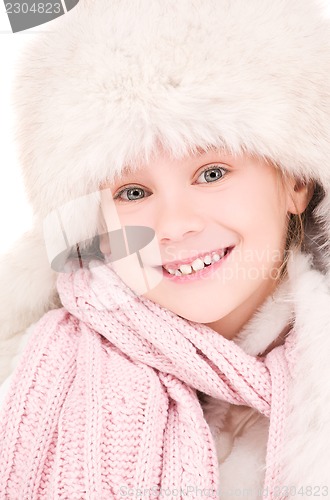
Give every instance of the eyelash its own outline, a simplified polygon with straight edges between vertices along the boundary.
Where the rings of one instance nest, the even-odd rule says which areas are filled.
[[[129,202],[140,201],[145,198],[141,198],[137,200],[132,200],[120,199],[120,196],[125,192],[129,190],[131,190],[135,188],[139,189],[143,189],[138,186],[134,185],[132,185],[125,188],[120,191],[114,196],[114,200],[119,200],[120,203],[125,203]],[[199,177],[207,171],[214,170],[220,170],[224,171],[224,174],[219,178],[212,182],[209,183],[211,184],[217,181],[222,179],[228,171],[229,170],[224,167],[207,167],[202,170],[202,172],[197,176]],[[209,182],[205,182],[206,185]]]

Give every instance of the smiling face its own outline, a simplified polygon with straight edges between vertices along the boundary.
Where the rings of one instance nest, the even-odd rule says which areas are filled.
[[[233,338],[270,293],[274,291],[283,259],[288,225],[287,212],[303,211],[307,205],[307,193],[302,186],[295,190],[292,198],[278,182],[278,175],[274,167],[262,160],[257,160],[247,155],[236,157],[218,150],[214,150],[203,154],[187,157],[182,160],[173,160],[163,152],[153,157],[148,165],[141,166],[133,173],[127,173],[114,185],[105,184],[101,187],[111,193],[117,216],[117,226],[113,227],[107,212],[110,203],[101,203],[109,232],[121,226],[145,226],[154,229],[159,252],[146,254],[143,263],[144,267],[155,267],[161,277],[157,285],[147,292],[144,296],[188,320],[206,324],[227,338]],[[206,254],[211,258],[205,263],[213,263],[205,270],[198,270],[185,277],[169,275],[159,264],[164,264],[175,272],[183,261],[186,265],[182,270],[187,273],[194,270],[189,265],[199,256],[198,263],[194,262],[193,268],[203,267],[202,259]],[[106,239],[101,238],[101,249],[105,254],[109,249]],[[220,260],[214,254],[222,255],[222,249],[232,248],[231,252]],[[128,271],[131,278],[138,269],[133,263]]]

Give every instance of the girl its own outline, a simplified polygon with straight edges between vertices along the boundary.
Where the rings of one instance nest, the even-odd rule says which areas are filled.
[[[35,214],[35,226],[2,261],[3,295],[1,301],[2,377],[0,419],[0,496],[7,499],[160,497],[271,498],[330,495],[329,343],[329,251],[330,59],[329,25],[321,2],[310,0],[203,0],[112,2],[83,0],[63,18],[57,19],[26,51],[16,83],[17,136],[25,182]]]

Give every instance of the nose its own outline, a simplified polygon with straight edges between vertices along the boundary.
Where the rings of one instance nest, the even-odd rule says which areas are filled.
[[[156,232],[160,243],[168,243],[172,241],[180,241],[189,236],[197,234],[203,230],[205,226],[205,217],[202,215],[200,206],[197,202],[187,195],[185,196],[177,196],[173,194],[165,201],[164,198],[157,209],[156,222]]]

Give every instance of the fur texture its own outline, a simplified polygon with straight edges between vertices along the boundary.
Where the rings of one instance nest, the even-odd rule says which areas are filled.
[[[313,269],[311,263],[312,257],[302,253],[290,260],[288,268],[289,279],[276,290],[273,297],[269,297],[241,331],[235,341],[247,354],[257,355],[264,352],[288,323],[292,322],[296,337],[297,348],[293,355],[291,369],[295,369],[296,375],[290,390],[290,407],[286,423],[286,439],[282,459],[285,466],[285,475],[281,483],[281,488],[292,487],[292,497],[297,496],[300,488],[301,494],[312,496],[325,496],[326,487],[330,489],[328,441],[330,434],[330,389],[329,385],[330,367],[328,360],[330,349],[330,338],[327,333],[330,323],[330,290],[323,274]],[[269,420],[261,415],[253,421],[251,426],[233,442],[233,434],[225,430],[225,422],[230,405],[226,402],[203,395],[203,403],[204,414],[212,432],[221,464],[220,469],[221,500],[229,500],[235,496],[241,496],[245,490],[252,500],[260,499],[263,483],[265,459]],[[33,326],[24,335],[20,334],[21,351],[27,341],[26,336],[33,332]],[[16,364],[18,359],[12,360],[12,370]]]
[[[55,287],[56,273],[51,269],[49,247],[63,249],[63,232],[68,251],[77,241],[82,245],[96,234],[99,200],[97,191],[101,182],[114,179],[124,168],[134,168],[149,160],[151,154],[160,145],[178,158],[199,148],[224,147],[233,153],[248,152],[272,161],[284,172],[316,181],[325,193],[309,220],[305,237],[310,254],[311,269],[297,283],[297,325],[299,332],[297,383],[292,394],[292,416],[288,420],[288,462],[293,461],[284,481],[312,481],[321,487],[330,469],[327,446],[330,434],[328,354],[329,350],[330,210],[330,37],[329,22],[324,15],[324,2],[312,0],[145,0],[82,0],[66,15],[49,23],[47,32],[36,38],[23,53],[14,91],[17,143],[27,193],[35,214],[35,229],[18,241],[10,254],[3,257],[0,263],[0,344],[2,378],[8,371],[8,360],[16,350],[17,335],[51,308],[60,306]],[[54,223],[53,213],[60,213],[65,223],[62,227]],[[77,211],[70,203],[80,197],[81,202]]]
[[[329,167],[330,147],[330,46],[329,23],[324,14],[324,2],[320,0],[179,0],[154,1],[140,0],[82,0],[68,14],[49,23],[47,32],[33,39],[22,55],[13,94],[16,114],[16,136],[26,189],[36,217],[34,233],[17,242],[13,257],[6,256],[0,263],[0,279],[4,285],[0,299],[1,340],[36,320],[54,302],[54,274],[46,264],[45,254],[51,263],[59,249],[68,250],[78,242],[82,250],[97,233],[100,182],[115,179],[125,167],[133,169],[148,161],[153,151],[160,145],[176,157],[211,147],[223,147],[234,153],[247,152],[269,159],[285,172],[316,181],[326,192],[316,211],[309,230],[313,256],[322,253],[321,267],[327,272],[330,266],[330,252],[328,246],[330,235]],[[31,279],[36,285],[26,295],[25,290]],[[59,213],[62,217],[62,225],[55,221]],[[41,240],[44,228],[45,244]]]
[[[282,326],[293,320],[294,335],[296,336],[296,347],[292,354],[291,370],[295,372],[293,383],[290,389],[290,407],[286,418],[285,443],[281,457],[281,461],[285,466],[278,492],[291,488],[291,498],[297,497],[300,488],[300,495],[325,496],[330,495],[330,459],[328,450],[330,431],[330,366],[329,362],[330,342],[329,330],[330,320],[330,294],[329,285],[322,273],[313,269],[311,263],[312,257],[302,253],[291,259],[288,266],[289,280],[279,288],[273,298],[269,297],[247,324],[235,340],[248,354],[259,355],[275,339]],[[220,468],[220,476],[224,500],[231,499],[236,486],[242,495],[242,490],[249,491],[249,498],[253,499],[261,498],[262,483],[269,421],[261,416],[243,435],[236,439],[233,449]],[[219,430],[223,427],[229,404],[206,396],[204,406],[204,412],[216,440],[219,456],[223,452],[228,436],[219,434]]]

